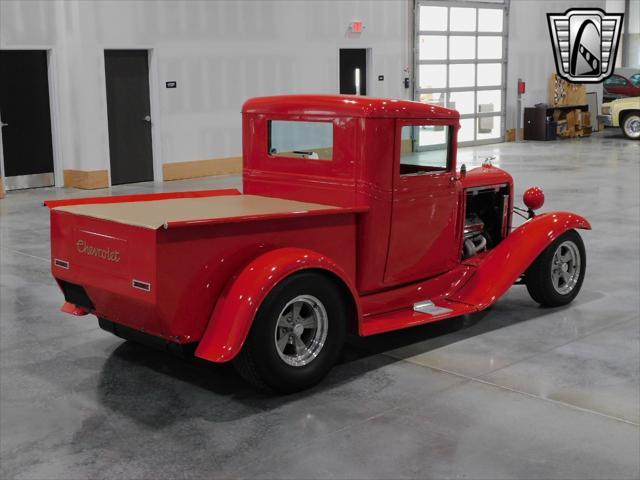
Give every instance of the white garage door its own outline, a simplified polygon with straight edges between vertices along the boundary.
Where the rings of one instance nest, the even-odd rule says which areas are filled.
[[[507,23],[507,5],[500,3],[461,1],[434,1],[416,0],[415,74],[415,99],[425,103],[437,104],[458,110],[461,115],[461,127],[458,138],[460,145],[473,145],[504,141],[506,74]],[[426,137],[424,143],[419,139],[419,144],[430,145]]]

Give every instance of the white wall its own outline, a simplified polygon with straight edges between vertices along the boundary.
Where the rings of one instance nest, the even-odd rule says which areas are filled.
[[[563,13],[570,8],[605,8],[605,0],[563,0],[553,1],[527,0],[512,0],[510,5],[509,22],[507,107],[506,118],[507,128],[515,127],[515,115],[517,92],[517,79],[522,78],[526,83],[526,93],[523,97],[523,108],[548,101],[548,84],[550,75],[556,71],[553,53],[548,31],[546,13]],[[602,84],[587,85],[587,92],[597,92],[599,102],[602,102]]]
[[[283,1],[106,1],[55,0],[29,1],[1,0],[0,5],[0,48],[51,48],[54,53],[56,93],[58,99],[62,158],[66,169],[96,170],[108,168],[108,140],[103,51],[114,48],[153,48],[152,80],[159,85],[154,99],[159,111],[154,113],[154,134],[159,143],[156,153],[164,163],[234,156],[241,154],[241,105],[247,98],[259,95],[293,93],[337,93],[339,89],[338,68],[338,49],[342,47],[372,48],[372,59],[367,94],[374,96],[408,98],[411,92],[402,87],[403,69],[411,64],[409,54],[411,0]],[[348,34],[348,23],[362,19],[366,28],[361,35]],[[164,81],[177,81],[177,89],[164,89]],[[385,81],[377,82],[377,75],[384,75]]]
[[[629,45],[630,59],[629,63],[626,67],[640,68],[640,0],[631,0],[628,14],[629,24]]]
[[[640,0],[630,0],[629,5],[629,12],[625,12],[625,0],[606,0],[606,11],[609,13],[625,13],[624,21],[628,27],[628,37],[626,38],[629,44],[627,47],[629,51],[629,62],[625,64],[622,53],[623,45],[626,36],[621,36],[617,59],[616,60],[616,67],[623,67],[640,68]]]
[[[153,48],[152,80],[158,87],[152,97],[156,160],[164,163],[234,156],[241,154],[240,108],[244,100],[252,96],[285,93],[338,93],[338,49],[342,47],[372,48],[372,64],[369,72],[368,95],[410,99],[411,91],[402,87],[403,68],[411,66],[412,22],[412,0],[174,1],[1,0],[0,5],[0,48],[52,48],[58,107],[60,150],[64,168],[91,170],[108,168],[108,137],[104,74],[104,48]],[[616,0],[511,0],[509,20],[507,110],[507,129],[515,125],[516,82],[519,77],[527,82],[524,107],[547,101],[548,78],[555,68],[546,20],[546,12],[563,12],[570,7],[615,7]],[[366,29],[360,36],[347,33],[348,23],[354,20],[363,20]],[[632,0],[630,20],[639,9],[640,0]],[[164,89],[164,81],[177,81],[178,89]],[[596,85],[587,87],[602,99],[602,86]],[[377,75],[385,75],[384,82],[377,82]]]

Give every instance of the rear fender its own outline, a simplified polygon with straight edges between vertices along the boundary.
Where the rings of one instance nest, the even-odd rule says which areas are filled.
[[[475,273],[470,279],[460,290],[450,297],[450,299],[475,306],[479,310],[486,308],[492,304],[505,293],[543,251],[562,234],[571,229],[591,229],[591,224],[584,218],[571,212],[551,212],[538,215],[514,230],[497,247],[490,251],[477,268]]]
[[[281,248],[265,253],[255,259],[230,280],[217,302],[204,334],[195,352],[197,357],[214,362],[227,362],[233,359],[240,351],[245,341],[259,307],[268,294],[281,280],[298,271],[310,269],[319,269],[338,277],[351,293],[359,317],[359,309],[356,292],[348,276],[338,264],[326,256],[309,250],[297,248]]]

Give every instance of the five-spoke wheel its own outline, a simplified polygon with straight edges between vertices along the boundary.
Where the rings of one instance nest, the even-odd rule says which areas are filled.
[[[565,295],[571,292],[575,287],[580,277],[581,263],[581,258],[579,250],[577,246],[573,241],[567,240],[558,246],[553,256],[551,268],[551,276],[553,285],[556,291],[561,295]]]
[[[234,363],[240,374],[253,385],[285,393],[297,391],[312,386],[325,376],[337,360],[345,338],[347,317],[346,300],[337,281],[326,274],[309,271],[304,271],[288,277],[279,283],[266,297],[259,309],[246,342]]]
[[[289,365],[296,367],[306,365],[315,359],[322,349],[326,340],[328,328],[328,317],[324,305],[315,297],[311,295],[299,295],[287,303],[278,318],[275,331],[275,340],[277,351],[281,359]]]
[[[544,306],[557,306],[569,304],[578,294],[584,278],[586,266],[586,256],[583,242],[579,234],[574,229],[564,233],[542,252],[528,269],[524,276],[528,291],[533,299]]]

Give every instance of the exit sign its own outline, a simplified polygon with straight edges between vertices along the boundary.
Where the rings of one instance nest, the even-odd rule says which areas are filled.
[[[353,21],[355,22],[351,22],[349,26],[352,33],[362,33],[364,27],[362,21]]]

